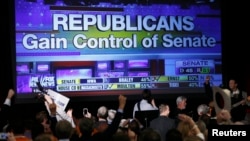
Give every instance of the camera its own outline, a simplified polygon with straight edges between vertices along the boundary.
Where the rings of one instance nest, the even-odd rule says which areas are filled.
[[[7,140],[8,135],[6,134],[8,133],[2,132],[0,134],[0,140]]]
[[[88,112],[88,108],[83,108],[83,115],[86,115]]]

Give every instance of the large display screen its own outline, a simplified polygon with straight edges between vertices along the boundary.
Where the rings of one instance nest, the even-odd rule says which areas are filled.
[[[75,0],[71,2],[63,0],[15,0],[15,34],[16,68],[16,87],[17,97],[22,98],[27,98],[40,91],[35,83],[38,82],[46,89],[51,89],[67,96],[90,96],[109,95],[128,94],[128,95],[141,93],[142,89],[150,89],[156,94],[170,94],[181,93],[185,94],[200,93],[204,92],[203,83],[206,76],[210,74],[213,85],[220,85],[222,81],[221,67],[222,63],[221,48],[221,10],[215,1],[194,1],[186,3],[180,2],[173,3],[163,2],[143,1],[127,3],[115,3],[112,1],[97,1],[86,3],[79,0]]]

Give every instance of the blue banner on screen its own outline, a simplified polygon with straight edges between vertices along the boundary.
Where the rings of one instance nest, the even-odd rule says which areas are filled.
[[[194,93],[203,92],[203,84],[204,80],[207,75],[211,76],[213,85],[220,85],[222,82],[221,65],[221,9],[213,5],[216,5],[215,1],[211,2],[198,3],[194,2],[187,3],[175,2],[177,3],[159,2],[159,1],[147,3],[126,3],[115,4],[110,1],[100,1],[90,4],[82,4],[80,0],[75,0],[76,4],[68,3],[62,0],[56,0],[48,2],[43,0],[27,1],[29,0],[15,0],[16,70],[17,93],[20,95],[31,94],[39,91],[34,84],[39,81],[44,88],[49,88],[62,93],[67,92],[67,96],[82,95],[122,94],[135,94],[145,88],[151,89],[157,93],[161,94],[172,93]]]

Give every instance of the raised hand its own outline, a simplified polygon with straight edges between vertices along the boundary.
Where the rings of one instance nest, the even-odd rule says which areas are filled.
[[[15,94],[15,91],[13,89],[9,89],[8,93],[7,98],[11,99]]]

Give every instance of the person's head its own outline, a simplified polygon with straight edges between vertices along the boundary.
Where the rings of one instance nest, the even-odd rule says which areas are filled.
[[[204,121],[200,120],[198,120],[197,122],[196,120],[196,124],[199,129],[201,132],[202,133],[206,136],[207,136],[207,130],[208,132],[207,127]]]
[[[80,121],[78,123],[79,129],[83,136],[87,137],[91,136],[91,134],[93,131],[94,122],[93,119],[85,117],[84,117],[78,120]]]
[[[166,104],[161,104],[159,107],[159,109],[160,115],[167,116],[169,115],[170,111],[170,109],[168,105]]]
[[[149,127],[145,129],[141,132],[141,133],[139,137],[139,141],[161,141],[161,137],[159,133],[160,132],[158,132],[155,130]]]
[[[197,109],[197,114],[200,116],[204,114],[208,114],[210,108],[205,104],[202,104],[198,106]]]
[[[58,141],[58,139],[52,134],[48,134],[44,133],[39,135],[33,140],[36,141]]]
[[[166,134],[166,137],[167,141],[182,141],[182,135],[180,131],[178,130],[176,129],[178,128],[173,128],[169,130],[168,130]]]
[[[83,113],[82,108],[74,107],[72,109],[72,118],[75,125],[78,125],[79,118],[80,119],[84,116]]]
[[[227,125],[232,124],[230,111],[223,109],[222,110],[218,112],[216,116],[216,120],[218,124],[222,124]]]
[[[149,89],[144,89],[142,92],[142,99],[147,100],[150,104],[152,97],[151,90]]]
[[[130,141],[129,137],[127,136],[129,135],[123,132],[117,132],[114,134],[113,135],[111,139],[111,141]]]
[[[9,128],[8,130],[12,132],[13,132],[14,135],[23,135],[25,131],[25,128],[24,119],[20,118],[13,118],[15,119],[11,119],[9,122],[8,128]]]
[[[35,119],[36,117],[36,121],[38,121],[40,123],[44,123],[48,122],[48,115],[46,111],[41,111],[37,113]]]
[[[195,128],[194,130],[193,125],[191,125],[189,121],[180,121],[177,126],[177,130],[179,130],[181,132],[183,139],[188,136],[192,136],[196,135]]]
[[[186,103],[187,99],[185,96],[178,96],[176,100],[177,108],[178,108],[182,110],[182,109],[186,109],[186,107],[187,101]]]
[[[191,127],[189,123],[185,121],[180,121],[177,126],[177,130],[181,132],[183,138],[190,135],[190,131],[192,127]]]
[[[108,112],[108,117],[107,118],[108,124],[111,124],[113,120],[115,117],[116,111],[113,109],[109,109]]]
[[[34,140],[37,136],[41,134],[45,134],[44,130],[44,126],[40,123],[36,122],[34,122],[31,129],[32,133],[31,131],[31,138]]]
[[[233,90],[237,90],[238,86],[238,83],[236,79],[230,79],[229,82],[229,86],[230,90],[235,91]]]
[[[41,111],[37,113],[35,119],[36,117],[36,121],[44,126],[44,132],[47,133],[51,133],[52,131],[50,127],[50,121],[48,117],[48,113],[45,111]]]
[[[128,134],[129,138],[134,139],[132,138],[137,138],[137,136],[139,136],[141,129],[140,130],[140,125],[137,120],[134,119],[128,123]]]
[[[100,120],[101,117],[101,119],[105,119],[105,121],[108,116],[108,108],[106,106],[102,106],[98,108],[97,112],[97,116]]]
[[[57,122],[56,125],[55,129],[56,137],[59,139],[69,139],[71,136],[73,132],[73,128],[70,122],[66,120],[61,120]]]

